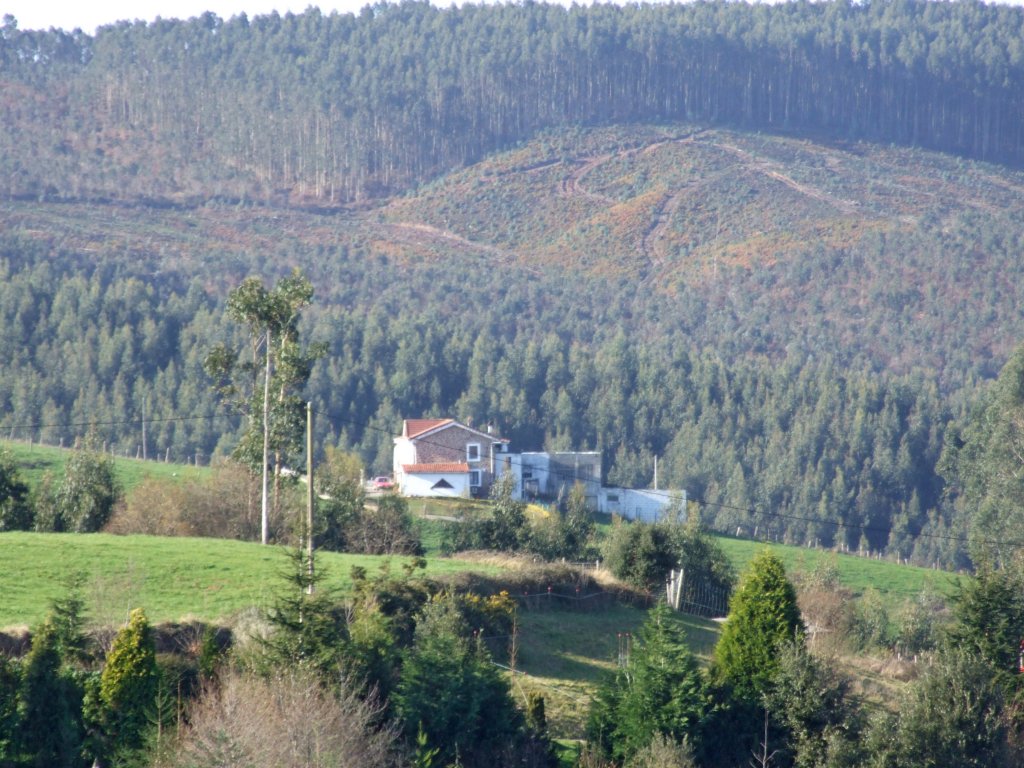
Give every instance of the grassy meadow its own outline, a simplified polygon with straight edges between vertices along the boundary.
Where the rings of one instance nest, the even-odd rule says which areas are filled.
[[[34,489],[48,472],[58,479],[63,475],[65,465],[72,452],[70,449],[36,443],[11,440],[0,440],[0,451],[7,450],[12,454],[23,478]],[[129,492],[144,480],[150,478],[171,480],[175,479],[202,478],[210,475],[209,467],[178,464],[114,456],[113,460],[115,473],[125,491]]]
[[[283,584],[282,575],[290,568],[285,547],[229,540],[95,534],[50,534],[11,532],[0,535],[0,627],[32,625],[45,618],[50,601],[61,594],[68,579],[78,573],[84,578],[84,593],[90,620],[97,623],[121,623],[132,607],[143,607],[153,622],[175,621],[185,618],[227,622],[249,607],[267,607]],[[350,571],[356,565],[371,572],[384,567],[398,569],[409,559],[322,552],[317,556],[317,566],[326,575],[322,586],[344,592],[351,586]],[[427,574],[437,576],[466,569],[493,573],[495,567],[460,560],[428,559]]]

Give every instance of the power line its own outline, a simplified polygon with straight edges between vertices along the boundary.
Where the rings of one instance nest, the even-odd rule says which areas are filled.
[[[15,424],[3,427],[8,431],[21,430],[36,431],[44,429],[59,429],[88,428],[102,426],[142,425],[143,421],[148,424],[160,423],[213,420],[232,418],[232,414],[223,413],[197,416],[173,416],[161,418],[141,417],[134,419],[106,420],[94,420],[79,422],[49,423]]]
[[[839,529],[890,536],[894,528],[824,519],[818,517],[766,510],[758,507],[733,505],[725,502],[711,501],[687,494],[687,501],[704,507],[731,510],[743,513],[751,518],[760,517],[770,519],[785,520],[820,526],[830,526]],[[6,427],[9,431],[26,430],[85,428],[104,426],[140,425],[143,420],[139,418],[129,419],[41,424],[17,424]],[[240,414],[222,413],[216,414],[146,418],[148,424],[215,420],[235,418]],[[366,422],[334,415],[315,409],[315,414],[335,423],[342,423],[359,427],[363,430],[393,435],[392,431]],[[913,537],[958,543],[966,546],[971,543],[967,537],[950,534],[920,532]],[[674,491],[638,488],[631,486],[614,486],[626,491],[641,491],[648,495],[662,498],[669,502],[679,499]],[[560,480],[575,482],[594,482],[592,477],[579,475],[569,470],[561,470],[555,473]],[[982,543],[1013,548],[1024,548],[1024,541],[978,541]],[[424,444],[442,448],[451,447],[423,438]],[[523,466],[521,461],[517,462],[511,454],[504,458],[511,463]]]
[[[688,494],[686,500],[700,506],[731,510],[741,512],[753,518],[758,516],[783,520],[788,520],[823,526],[833,526],[840,529],[880,534],[891,535],[894,527],[885,527],[836,521],[809,516],[765,510],[757,507],[743,507],[722,502],[710,501]],[[914,537],[954,542],[966,545],[970,543],[969,538],[948,534],[920,532]],[[649,495],[660,497],[669,502],[679,499],[673,491],[636,488],[631,486],[614,486],[623,490],[642,491]],[[391,431],[352,419],[337,417],[333,420],[362,427],[366,431],[394,434]],[[585,480],[592,482],[592,478],[581,476],[571,472],[561,472],[561,478],[578,482]],[[1013,544],[1006,542],[991,542],[979,541],[979,543],[999,544],[1006,546],[1024,547],[1024,541]],[[425,439],[420,442],[436,447],[448,448],[448,446]],[[327,418],[332,418],[327,414],[322,414]],[[510,455],[509,460],[515,463]]]

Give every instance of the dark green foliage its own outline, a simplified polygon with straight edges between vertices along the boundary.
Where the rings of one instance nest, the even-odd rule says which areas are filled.
[[[607,470],[647,484],[653,455],[661,456],[660,481],[706,502],[704,523],[715,530],[750,532],[756,527],[801,543],[809,538],[856,547],[862,540],[860,525],[870,526],[863,543],[874,550],[900,548],[923,532],[954,533],[934,466],[949,415],[934,381],[920,375],[880,376],[851,359],[875,355],[823,341],[812,357],[795,353],[743,354],[740,362],[725,363],[686,334],[649,333],[625,319],[631,304],[598,286],[569,293],[560,280],[504,286],[500,301],[485,284],[466,301],[492,303],[455,320],[435,307],[458,286],[456,276],[424,266],[398,281],[378,282],[370,251],[352,251],[309,264],[319,301],[302,311],[301,334],[331,340],[329,355],[312,369],[305,389],[318,409],[316,444],[343,444],[358,454],[371,473],[386,471],[401,418],[423,413],[454,413],[461,418],[494,419],[517,448],[602,446]],[[0,399],[20,415],[0,418],[4,429],[15,423],[66,424],[96,418],[103,439],[120,453],[137,453],[140,425],[122,422],[147,411],[149,454],[192,459],[233,451],[247,428],[240,419],[217,408],[214,392],[197,385],[207,344],[219,342],[231,350],[246,349],[243,328],[223,321],[228,279],[214,254],[188,271],[175,256],[112,263],[107,270],[86,271],[72,249],[44,248],[12,235],[0,239],[0,262],[8,264],[9,280],[0,284],[0,321],[12,334],[0,341],[0,358],[19,378],[0,377]],[[911,556],[954,563],[955,541],[927,538]],[[751,517],[747,506],[806,517],[809,509],[826,522],[812,525],[790,517]],[[666,328],[691,321],[675,315],[698,299],[658,309]],[[735,338],[720,349],[743,351],[736,329],[723,327],[698,338]],[[49,442],[74,440],[73,428],[55,426],[39,433]],[[255,254],[231,272],[231,283],[258,267],[262,257]],[[30,324],[19,297],[28,291],[39,298]],[[409,313],[406,291],[421,293],[422,309]],[[587,313],[591,295],[605,313],[600,323]],[[887,527],[898,516],[901,533],[890,542]],[[288,277],[283,268],[269,271],[266,280]],[[518,316],[515,325],[481,319]],[[339,507],[331,532],[347,514]],[[771,331],[784,347],[785,331]],[[631,329],[625,340],[613,328]]]
[[[66,463],[63,479],[52,491],[52,497],[40,501],[36,522],[36,529],[85,533],[100,531],[111,517],[115,504],[121,499],[122,491],[115,475],[112,459],[96,450],[95,437],[90,437],[83,448],[74,451]]]
[[[526,505],[514,497],[515,479],[511,473],[505,473],[492,485],[488,515],[471,516],[460,523],[452,523],[446,527],[442,547],[445,552],[452,552],[473,549],[483,549],[507,552],[517,552],[526,545],[530,537],[530,531],[525,513]]]
[[[545,700],[543,695],[536,691],[530,691],[527,695],[526,711],[525,714],[527,725],[536,732],[540,734],[547,734],[548,725],[546,715]]]
[[[773,721],[784,728],[785,738],[778,755],[779,764],[790,764],[799,768],[850,765],[849,756],[858,753],[862,717],[851,696],[850,683],[836,668],[836,661],[819,659],[812,655],[802,642],[787,642],[780,649],[775,677],[765,695],[765,705]]]
[[[491,489],[490,506],[492,516],[486,531],[481,537],[485,544],[484,548],[502,551],[515,551],[519,549],[528,535],[526,528],[525,503],[516,500],[514,496],[514,477],[510,474],[505,474],[495,482]]]
[[[749,563],[731,600],[729,615],[715,648],[711,674],[717,683],[726,687],[736,699],[756,703],[770,688],[779,670],[779,656],[785,643],[802,642],[804,631],[793,585],[788,581],[781,561],[766,548]]]
[[[874,722],[867,739],[869,765],[879,768],[911,768],[946,765],[983,768],[997,768],[1018,764],[1011,760],[1007,742],[1008,726],[1004,691],[992,675],[990,665],[976,656],[971,649],[948,649],[927,664],[921,677],[913,683],[901,700],[895,714],[883,713]]]
[[[950,630],[951,638],[958,647],[973,649],[982,659],[991,665],[1005,682],[1016,682],[1022,641],[1024,641],[1024,580],[1017,569],[998,569],[982,566],[972,579],[963,581],[954,603],[954,615],[956,622]]]
[[[631,584],[650,591],[661,589],[670,571],[678,567],[680,555],[673,526],[664,524],[621,523],[612,532],[604,546],[604,562],[615,576]]]
[[[82,593],[85,576],[81,573],[73,573],[63,584],[63,592],[52,601],[50,611],[49,622],[53,627],[57,652],[67,666],[87,661],[87,639],[85,633],[85,604]]]
[[[335,596],[322,587],[323,572],[317,570],[310,576],[308,559],[303,549],[288,550],[288,565],[281,575],[282,586],[266,616],[271,626],[270,634],[262,640],[263,652],[262,664],[268,672],[287,667],[299,667],[319,676],[325,682],[338,679],[343,670],[346,651],[347,631],[344,607]]]
[[[346,530],[364,512],[366,496],[361,480],[363,473],[362,462],[357,455],[349,454],[328,446],[323,460],[315,471],[317,491],[317,519],[315,524],[316,547],[338,551],[346,551]]]
[[[637,586],[651,591],[660,590],[668,579],[670,571],[683,569],[685,575],[683,588],[680,593],[680,606],[689,612],[705,615],[715,615],[715,606],[705,605],[700,594],[718,595],[723,603],[727,600],[735,580],[732,567],[724,553],[695,519],[683,524],[667,521],[650,525],[639,523],[619,523],[604,544],[605,564],[617,577]]]
[[[1017,546],[1024,521],[1024,472],[1024,346],[1014,353],[968,419],[949,434],[942,459],[942,472],[959,493],[959,501],[966,511],[971,536],[972,554],[978,563],[990,563],[997,567],[1013,562],[1018,557]]]
[[[18,469],[10,452],[6,450],[0,450],[0,531],[15,530],[31,530],[33,523],[33,512],[29,498],[29,486],[20,476]]]
[[[573,486],[564,507],[559,509],[547,520],[536,520],[532,522],[529,540],[526,546],[532,552],[548,560],[564,559],[571,561],[593,560],[597,554],[594,538],[595,530],[593,511],[588,509],[583,483],[576,482]]]
[[[396,713],[410,743],[422,731],[430,748],[439,750],[436,764],[447,765],[457,760],[468,768],[511,765],[509,760],[522,736],[523,718],[513,704],[507,684],[491,661],[481,642],[470,641],[470,633],[452,600],[441,597],[428,603],[419,617],[412,645],[405,654],[394,698]]]
[[[31,765],[37,768],[71,768],[84,762],[79,754],[83,739],[82,710],[82,691],[71,674],[64,669],[59,651],[58,633],[52,623],[44,622],[34,633],[31,649],[23,664],[18,710],[19,725],[16,750]]]
[[[676,741],[699,742],[701,723],[710,704],[703,677],[696,660],[686,643],[684,631],[665,604],[659,604],[650,613],[633,647],[627,664],[603,684],[593,702],[587,728],[588,740],[607,755],[619,760],[627,760],[650,744],[656,736],[666,736]]]
[[[217,629],[211,625],[204,627],[200,641],[199,651],[196,660],[198,676],[201,681],[215,681],[226,656],[226,650],[219,641]]]
[[[5,765],[14,757],[20,725],[18,707],[18,700],[20,685],[20,671],[19,666],[5,655],[0,654],[0,765]]]

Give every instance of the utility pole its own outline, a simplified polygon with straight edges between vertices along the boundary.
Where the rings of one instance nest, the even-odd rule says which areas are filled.
[[[269,450],[269,401],[271,370],[271,332],[268,326],[266,333],[266,365],[263,410],[263,457],[261,519],[262,524],[261,539],[262,544],[267,545],[269,540],[268,476]]]
[[[306,442],[307,464],[307,513],[306,528],[308,571],[308,585],[307,590],[308,594],[313,594],[314,588],[313,521],[314,511],[314,469],[313,446],[313,410],[311,402],[307,402],[307,423]]]
[[[146,415],[147,399],[144,395],[143,399],[142,414],[142,459],[147,461],[147,448],[146,425]]]

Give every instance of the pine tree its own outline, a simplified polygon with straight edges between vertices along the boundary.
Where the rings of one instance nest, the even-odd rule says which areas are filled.
[[[599,692],[588,723],[588,738],[592,744],[618,760],[628,759],[650,744],[654,737],[660,735],[679,741],[698,742],[700,725],[709,703],[703,677],[695,658],[686,642],[685,633],[665,603],[659,603],[650,613],[638,637],[626,667],[607,680]]]
[[[24,663],[19,700],[18,714],[19,724],[17,750],[30,764],[39,767],[69,768],[80,764],[79,751],[82,741],[81,705],[82,696],[69,675],[63,670],[57,631],[52,623],[47,621],[38,628],[33,637],[31,649]]]
[[[744,573],[730,603],[730,612],[714,652],[712,675],[716,682],[728,686],[737,698],[755,702],[769,689],[778,669],[779,654],[783,643],[802,639],[804,631],[794,588],[787,578],[782,562],[766,548],[753,559]]]

